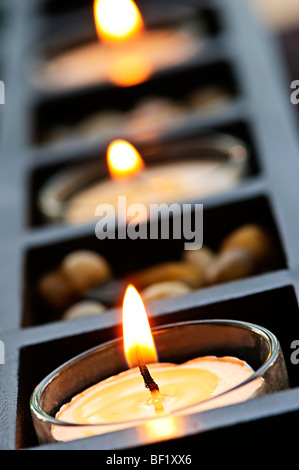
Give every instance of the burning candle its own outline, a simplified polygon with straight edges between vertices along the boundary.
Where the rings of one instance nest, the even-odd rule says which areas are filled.
[[[183,23],[182,27],[147,30],[144,26],[144,22],[136,5],[132,0],[94,0],[94,16],[98,40],[91,42],[61,53],[38,65],[34,75],[36,85],[48,91],[76,87],[89,84],[111,82],[119,86],[131,86],[145,81],[154,72],[177,65],[193,57],[200,50],[201,45],[194,30]]]
[[[138,203],[148,210],[151,204],[167,204],[190,201],[211,195],[234,187],[245,173],[247,164],[247,149],[243,142],[227,135],[219,135],[215,134],[210,140],[202,143],[202,149],[200,142],[190,140],[186,143],[178,144],[167,152],[167,146],[159,164],[145,165],[144,159],[132,144],[123,140],[114,140],[108,147],[106,157],[110,178],[101,179],[97,167],[80,166],[77,170],[64,171],[53,178],[44,186],[39,196],[39,205],[41,213],[50,221],[62,221],[68,224],[79,224],[91,222],[96,220],[96,208],[101,204],[106,204],[113,208],[117,215],[119,207],[119,196],[126,200],[126,207]],[[156,159],[158,155],[153,155],[152,161]],[[175,158],[179,154],[182,159]]]
[[[53,425],[51,432],[56,440],[63,441],[117,430],[133,426],[142,420],[146,421],[157,418],[168,418],[173,416],[186,414],[243,401],[254,395],[263,386],[264,380],[261,376],[250,381],[253,371],[245,362],[235,357],[224,357],[208,356],[195,358],[182,364],[159,363],[155,345],[151,332],[145,308],[141,298],[135,288],[130,284],[125,294],[123,306],[123,332],[125,356],[130,369],[100,382],[88,388],[74,397],[67,403],[63,405],[56,415],[56,420],[60,421],[62,426]],[[62,423],[72,423],[88,426],[83,428],[64,427]],[[246,381],[248,382],[241,387],[237,386]],[[223,393],[235,388],[229,394]]]

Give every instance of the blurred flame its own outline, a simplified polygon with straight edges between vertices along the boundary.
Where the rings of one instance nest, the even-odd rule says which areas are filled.
[[[98,36],[101,41],[120,45],[137,36],[144,28],[143,20],[137,7],[133,0],[94,0],[94,18]],[[110,81],[116,85],[125,87],[137,85],[148,79],[152,72],[149,62],[142,52],[133,47],[132,50],[121,49],[119,54],[114,57],[109,76]]]
[[[98,36],[101,40],[116,41],[122,41],[132,37],[139,33],[143,28],[143,21],[140,13],[135,3],[131,0],[94,0],[94,17]]]
[[[144,167],[144,163],[140,155],[133,145],[126,141],[122,140],[116,140],[111,142],[107,150],[107,161],[108,167],[111,177],[115,179],[124,177],[131,176],[141,171]]]
[[[151,75],[152,69],[146,57],[136,51],[126,52],[115,59],[113,66],[110,71],[110,81],[118,86],[125,87],[133,86],[141,83],[147,80]]]
[[[136,357],[136,346],[137,346],[144,362],[148,364],[158,362],[157,354],[144,304],[139,294],[133,285],[129,285],[125,293],[123,304],[123,326],[124,348],[127,362],[130,368],[132,368],[138,365]]]

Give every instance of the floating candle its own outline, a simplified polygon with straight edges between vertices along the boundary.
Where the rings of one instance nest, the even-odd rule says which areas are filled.
[[[111,82],[119,86],[131,86],[143,82],[154,72],[174,66],[186,61],[201,49],[202,45],[193,29],[184,25],[174,28],[146,30],[140,13],[135,3],[131,0],[94,0],[94,17],[99,40],[78,46],[50,58],[37,66],[34,75],[34,81],[37,86],[49,91],[53,90],[77,87],[94,83],[100,83]]]
[[[132,426],[141,420],[170,415],[183,414],[231,404],[248,399],[260,388],[264,381],[262,377],[258,377],[225,395],[221,395],[246,381],[253,375],[253,371],[245,362],[234,357],[221,357],[209,356],[196,358],[179,365],[170,363],[158,363],[157,355],[146,312],[142,300],[135,288],[131,284],[127,289],[124,299],[123,310],[123,320],[124,346],[127,362],[131,369],[102,381],[77,395],[68,403],[63,405],[56,415],[56,419],[64,423],[73,423],[84,425],[100,425],[93,428],[69,428],[62,426],[52,426],[52,433],[55,439],[65,441],[94,434],[99,434]],[[149,385],[150,380],[154,385],[153,389]]]

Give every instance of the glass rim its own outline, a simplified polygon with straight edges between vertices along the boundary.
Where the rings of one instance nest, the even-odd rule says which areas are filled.
[[[154,416],[150,418],[140,418],[118,422],[85,424],[66,422],[59,420],[45,412],[39,404],[40,397],[47,386],[59,375],[60,371],[70,366],[81,359],[95,353],[99,350],[106,348],[123,340],[121,336],[86,350],[60,365],[40,381],[33,391],[30,398],[30,409],[36,418],[55,426],[75,428],[89,428],[94,429],[103,427],[107,428],[111,427],[115,431],[116,426],[126,426],[128,427],[141,425],[146,422],[161,419],[161,417]],[[268,356],[260,367],[248,378],[234,387],[219,394],[202,401],[206,403],[216,399],[242,387],[260,377],[274,364],[279,355],[280,349],[280,344],[278,339],[271,331],[264,327],[253,323],[237,320],[217,319],[205,320],[194,320],[178,322],[158,326],[151,329],[153,335],[168,329],[177,328],[182,326],[199,325],[206,325],[231,326],[248,330],[262,337],[268,343],[270,348]],[[178,416],[187,410],[191,410],[199,405],[195,404],[167,413],[166,417],[173,417]]]

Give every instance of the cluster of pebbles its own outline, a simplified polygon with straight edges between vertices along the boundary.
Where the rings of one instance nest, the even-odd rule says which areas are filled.
[[[133,283],[137,288],[146,302],[182,295],[204,287],[244,278],[265,271],[271,267],[275,258],[275,247],[272,237],[263,227],[253,224],[249,224],[240,227],[224,238],[217,252],[205,246],[195,250],[184,251],[180,260],[161,263],[129,274],[124,279],[118,280],[113,277],[113,270],[104,257],[95,251],[81,250],[74,251],[64,257],[57,269],[48,272],[39,279],[38,286],[39,295],[51,310],[62,319],[71,319],[104,312],[111,306],[105,299],[120,299],[129,283]]]
[[[176,121],[182,119],[191,114],[220,108],[232,100],[230,93],[224,89],[215,85],[203,88],[196,89],[187,96],[180,100],[159,96],[149,96],[140,100],[130,110],[124,111],[113,109],[104,109],[88,116],[71,126],[64,125],[56,126],[43,133],[41,144],[52,144],[57,143],[65,139],[76,137],[87,139],[98,138],[100,134],[106,137],[113,137],[116,129],[120,130],[124,133],[130,135],[139,135],[141,131],[150,134],[164,131]]]

